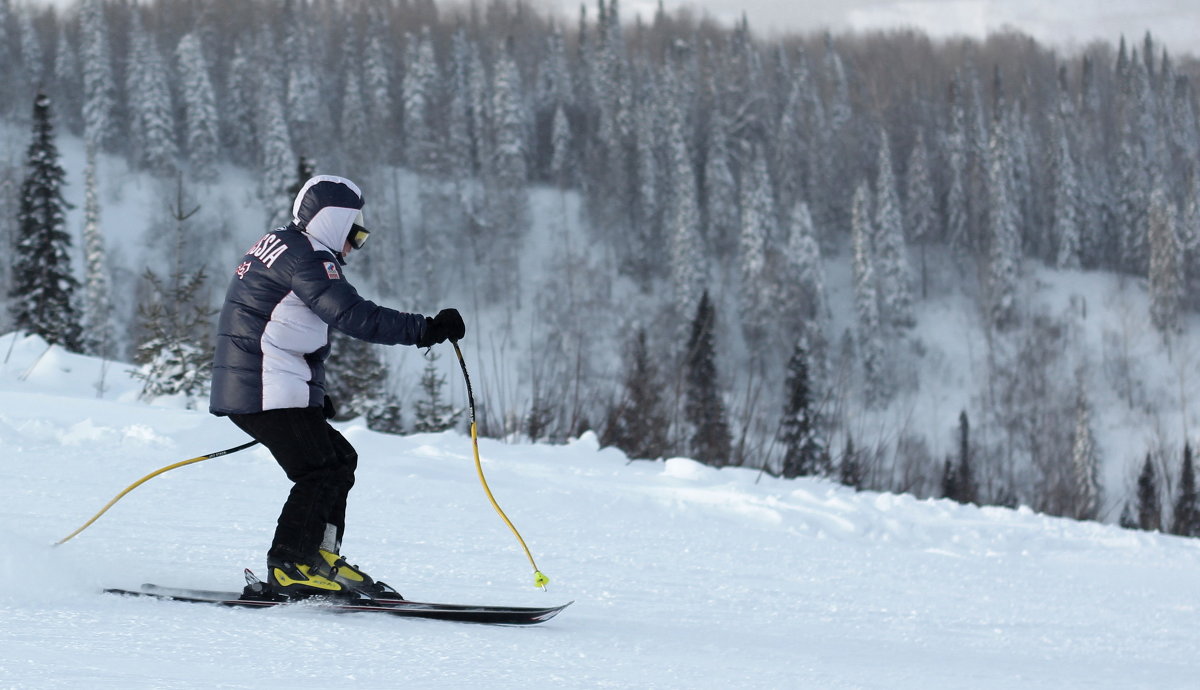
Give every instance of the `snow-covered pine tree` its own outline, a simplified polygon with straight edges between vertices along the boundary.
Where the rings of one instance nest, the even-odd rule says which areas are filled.
[[[886,374],[883,340],[878,303],[878,294],[871,243],[871,194],[867,185],[864,181],[858,187],[852,200],[851,222],[855,303],[857,319],[857,340],[863,368],[863,394],[865,404],[869,407],[881,406],[889,397],[889,387]]]
[[[1050,232],[1044,256],[1047,261],[1052,257],[1058,269],[1079,269],[1081,264],[1080,211],[1079,174],[1075,164],[1074,133],[1080,126],[1067,78],[1067,67],[1063,66],[1058,69],[1058,96],[1056,106],[1050,113],[1050,182],[1052,194],[1050,213]]]
[[[788,364],[785,386],[785,401],[780,429],[780,441],[785,445],[781,471],[782,476],[789,479],[801,476],[829,476],[832,472],[832,460],[823,431],[820,416],[816,408],[816,395],[811,383],[808,346],[805,338],[799,338]]]
[[[632,224],[630,240],[623,248],[621,264],[645,292],[649,291],[655,272],[655,268],[662,265],[664,252],[663,231],[663,188],[664,171],[660,170],[658,151],[660,143],[659,116],[661,109],[655,99],[645,96],[635,103],[633,116],[636,123],[633,134],[634,140],[632,156],[635,169],[636,188],[631,192],[635,207],[630,210]]]
[[[844,228],[850,223],[844,203],[835,202],[845,198],[846,191],[855,185],[855,167],[858,163],[857,156],[852,155],[854,145],[858,143],[858,137],[852,124],[854,113],[850,100],[850,86],[844,63],[835,45],[831,34],[826,33],[824,38],[823,81],[826,85],[825,112],[827,117],[825,130],[827,150],[823,152],[822,163],[824,167],[816,172],[820,185],[810,198],[816,203],[824,203],[824,208],[815,209],[819,228]]]
[[[1120,118],[1120,137],[1117,145],[1116,170],[1118,185],[1116,213],[1116,222],[1119,257],[1118,268],[1134,275],[1146,275],[1149,253],[1145,221],[1151,182],[1147,174],[1147,151],[1145,147],[1148,134],[1141,129],[1144,92],[1148,89],[1144,67],[1136,57],[1136,51],[1119,79],[1118,113]]]
[[[705,188],[704,228],[710,246],[718,257],[736,257],[739,227],[738,187],[731,168],[731,153],[728,140],[729,123],[718,104],[714,104],[708,123],[708,148],[703,171]]]
[[[1189,78],[1176,75],[1171,85],[1171,92],[1169,108],[1171,115],[1172,127],[1170,133],[1173,149],[1177,152],[1175,172],[1169,177],[1172,179],[1186,179],[1195,166],[1195,162],[1200,158],[1200,115],[1197,111],[1196,93]]]
[[[1118,196],[1116,206],[1117,245],[1119,268],[1133,274],[1144,274],[1146,269],[1145,215],[1148,193],[1142,161],[1142,155],[1132,133],[1127,130],[1122,136],[1117,155]]]
[[[801,174],[805,180],[803,199],[808,201],[819,237],[826,237],[836,232],[836,228],[846,227],[829,225],[836,214],[831,208],[843,204],[844,193],[822,198],[826,186],[825,172],[832,169],[836,154],[833,133],[829,127],[825,108],[815,79],[809,78],[807,87],[802,89],[803,110],[806,118],[802,126],[809,138],[807,156],[799,162]]]
[[[1160,531],[1162,524],[1162,516],[1159,481],[1151,455],[1148,452],[1137,481],[1135,514],[1137,526],[1142,530],[1151,531]]]
[[[989,233],[986,292],[991,325],[1002,331],[1014,326],[1017,319],[1017,295],[1021,254],[1021,242],[1018,225],[1019,210],[1013,197],[1010,142],[1004,118],[1000,113],[992,121],[987,160],[988,225]]]
[[[330,354],[326,361],[325,374],[325,388],[327,396],[331,398],[334,408],[334,420],[344,421],[358,417],[363,413],[355,407],[353,402],[357,394],[357,388],[363,384],[356,372],[356,348],[366,346],[330,327],[329,334]],[[366,375],[382,373],[375,369]]]
[[[322,146],[329,138],[320,136],[320,132],[330,123],[329,108],[333,101],[321,88],[321,80],[317,71],[318,61],[313,59],[309,54],[318,43],[316,35],[319,22],[312,15],[316,8],[306,3],[290,3],[292,13],[287,34],[288,40],[283,42],[283,47],[287,75],[283,93],[286,109],[281,109],[287,118],[287,125],[302,155],[319,158],[326,153]]]
[[[85,261],[85,274],[82,311],[83,339],[83,349],[86,354],[107,358],[115,357],[115,347],[111,284],[104,238],[100,225],[100,211],[97,190],[96,167],[96,150],[92,147],[87,147],[87,162],[85,172],[85,199],[83,232]]]
[[[969,256],[976,246],[971,231],[967,186],[969,148],[965,111],[958,75],[949,84],[951,120],[944,144],[947,167],[947,190],[945,199],[946,241],[962,257]]]
[[[1155,187],[1162,185],[1165,172],[1171,169],[1167,151],[1167,133],[1163,131],[1164,118],[1162,117],[1164,105],[1159,97],[1158,78],[1165,75],[1156,75],[1153,66],[1155,57],[1148,33],[1142,64],[1132,70],[1132,121],[1135,134],[1140,141],[1141,161],[1143,168],[1142,178],[1146,184],[1144,204],[1148,204],[1149,195]],[[1143,270],[1148,259],[1149,249],[1146,238],[1142,237],[1140,264]]]
[[[176,173],[178,153],[175,110],[172,102],[166,63],[154,37],[141,28],[140,14],[135,12],[131,40],[131,53],[126,74],[126,91],[130,114],[130,134],[135,146],[135,155],[138,161],[151,171],[160,175]]]
[[[474,44],[464,40],[468,48],[463,55],[465,61],[456,67],[462,71],[465,82],[467,141],[470,146],[470,170],[475,174],[482,175],[494,154],[495,148],[492,135],[494,124],[493,104],[491,98],[491,87],[480,52]]]
[[[144,107],[140,100],[142,95],[141,86],[147,79],[142,67],[146,64],[149,38],[143,24],[141,12],[131,12],[128,40],[129,44],[125,62],[125,91],[123,95],[127,106],[129,137],[129,145],[128,154],[134,161],[139,162],[144,158],[143,151],[142,131],[145,127],[141,112]]]
[[[203,265],[191,272],[185,260],[183,246],[188,221],[200,208],[186,210],[182,176],[178,182],[176,200],[170,211],[175,222],[176,241],[172,259],[172,274],[164,279],[148,267],[143,276],[151,299],[140,304],[137,313],[141,333],[147,337],[137,346],[135,361],[140,367],[130,373],[143,382],[141,397],[148,400],[161,396],[184,395],[189,409],[207,400],[211,384],[212,349],[210,343],[214,310],[210,308],[206,272]]]
[[[1072,446],[1071,467],[1074,500],[1069,515],[1079,520],[1096,520],[1099,514],[1101,497],[1099,451],[1095,444],[1095,439],[1091,423],[1091,406],[1081,385],[1077,396],[1075,408],[1075,423]]]
[[[1175,535],[1187,537],[1200,537],[1200,495],[1197,491],[1196,476],[1193,454],[1190,443],[1185,443],[1181,471],[1179,481],[1179,493],[1174,504],[1172,523],[1170,533]]]
[[[611,82],[615,87],[615,91],[611,94],[618,106],[616,115],[620,136],[628,141],[633,123],[630,117],[631,113],[633,69],[629,59],[629,51],[625,41],[619,7],[619,0],[610,0],[604,37],[605,41],[605,51],[610,57],[607,61],[608,68],[616,73]]]
[[[51,93],[54,102],[59,103],[62,111],[60,117],[65,131],[80,132],[82,128],[82,109],[81,105],[82,79],[79,61],[78,47],[69,37],[66,22],[59,27],[53,60],[53,81]]]
[[[824,267],[821,252],[812,218],[807,203],[799,201],[792,209],[788,219],[788,237],[783,256],[784,273],[780,281],[778,300],[783,309],[781,327],[785,333],[800,333],[811,323],[825,318],[827,310]]]
[[[1054,242],[1055,266],[1059,269],[1078,269],[1081,265],[1081,236],[1079,202],[1080,190],[1076,166],[1069,136],[1069,127],[1075,126],[1072,117],[1069,95],[1065,92],[1060,95],[1060,107],[1051,132],[1054,139],[1051,160],[1054,196],[1051,234]]]
[[[382,433],[399,435],[407,432],[404,424],[400,402],[396,396],[389,391],[379,403],[367,411],[366,418],[368,429]]]
[[[371,429],[371,419],[389,418],[399,423],[399,404],[387,389],[389,371],[378,353],[376,346],[368,342],[351,337],[331,328],[330,333],[331,354],[326,367],[326,390],[334,402],[339,420],[346,420],[365,415]],[[391,433],[399,433],[400,429],[393,429]],[[390,406],[398,409],[389,412]]]
[[[750,345],[751,358],[760,360],[766,349],[761,345],[767,340],[773,320],[770,311],[772,306],[768,291],[770,287],[767,280],[767,244],[771,229],[776,219],[765,157],[757,151],[753,157],[748,174],[742,186],[740,226],[738,248],[738,291],[741,325],[745,339]]]
[[[427,175],[436,174],[437,168],[438,142],[434,139],[431,121],[431,103],[437,77],[437,71],[431,35],[427,26],[419,36],[408,35],[408,49],[405,62],[406,66],[402,87],[403,96],[404,156],[405,163],[414,171]]]
[[[815,162],[817,132],[813,130],[815,93],[805,53],[800,50],[787,78],[788,93],[775,129],[775,137],[769,154],[772,156],[778,203],[782,212],[792,209],[796,203],[810,198],[811,171]]]
[[[518,248],[529,226],[530,210],[527,182],[528,178],[525,133],[529,128],[529,117],[523,102],[520,75],[511,49],[506,49],[500,55],[495,66],[492,88],[492,103],[494,144],[485,179],[488,214],[493,233],[490,242],[490,258],[487,263],[488,281],[495,290],[488,293],[494,298],[514,295],[519,273]]]
[[[491,106],[495,147],[491,164],[493,174],[512,186],[523,186],[528,177],[526,158],[527,147],[524,134],[529,128],[529,118],[523,103],[523,88],[512,47],[501,52],[494,69]],[[514,220],[524,220],[528,201],[522,198],[514,212]]]
[[[77,352],[81,346],[81,324],[73,302],[78,283],[70,266],[71,236],[65,231],[65,211],[68,206],[62,195],[65,173],[59,162],[49,98],[39,91],[34,101],[32,140],[26,154],[24,178],[21,185],[11,280],[9,309],[15,328],[43,337],[48,343],[60,345]]]
[[[1041,255],[1049,255],[1048,246],[1050,242],[1049,232],[1052,226],[1048,214],[1041,215],[1042,207],[1036,203],[1041,197],[1040,188],[1035,199],[1035,167],[1031,160],[1030,143],[1032,125],[1023,101],[1019,99],[1006,111],[1006,130],[1009,134],[1010,146],[1010,187],[1015,208],[1015,219],[1018,232],[1019,252],[1028,248]],[[1044,183],[1039,177],[1036,182]]]
[[[903,217],[894,171],[888,133],[881,127],[875,195],[875,209],[874,238],[875,258],[881,295],[881,316],[892,330],[899,331],[912,328],[915,324],[911,286],[911,273],[904,236]]]
[[[1193,166],[1185,177],[1183,201],[1180,207],[1179,229],[1179,238],[1183,252],[1182,263],[1185,282],[1185,296],[1196,292],[1190,288],[1200,280],[1200,166]]]
[[[688,427],[689,451],[693,458],[710,466],[721,467],[730,463],[732,439],[721,394],[716,365],[715,336],[715,311],[706,289],[702,294],[692,325],[684,356],[685,392],[685,419]]]
[[[627,345],[624,362],[623,389],[620,399],[610,411],[601,440],[603,446],[614,446],[624,451],[630,459],[657,459],[669,454],[669,417],[663,396],[664,384],[657,366],[650,354],[644,329],[639,329]]]
[[[370,152],[377,145],[368,128],[368,114],[364,100],[358,65],[352,62],[352,56],[348,55],[342,62],[348,65],[342,81],[343,95],[340,105],[339,134],[343,145],[340,155],[343,165],[348,169],[366,170],[372,157]]]
[[[367,10],[373,17],[367,29],[368,35],[362,63],[362,84],[366,105],[368,129],[376,137],[382,137],[382,142],[376,141],[377,146],[372,147],[375,162],[391,162],[394,151],[391,141],[397,119],[393,118],[393,95],[391,89],[392,77],[389,67],[392,63],[386,7],[372,2]]]
[[[1115,206],[1107,152],[1104,122],[1110,114],[1108,106],[1102,98],[1095,60],[1088,56],[1083,56],[1080,83],[1078,140],[1079,144],[1078,170],[1080,183],[1080,226],[1089,230],[1081,235],[1081,263],[1086,268],[1113,265],[1116,253],[1112,217]]]
[[[598,14],[594,32],[587,27],[586,10],[581,6],[579,29],[581,58],[584,67],[583,78],[576,83],[586,80],[586,85],[582,84],[580,104],[588,109],[593,122],[595,145],[589,153],[596,157],[591,161],[602,164],[615,130],[613,122],[611,99],[614,89],[612,69],[609,64],[613,57],[606,44],[608,22],[605,4],[598,1]]]
[[[260,47],[256,45],[254,32],[244,32],[234,43],[232,56],[229,60],[222,100],[224,104],[222,122],[224,147],[233,161],[250,169],[259,163],[259,124],[262,120],[259,103],[263,67],[255,57]]]
[[[41,86],[44,67],[42,46],[32,21],[33,7],[27,6],[18,9],[17,14],[20,44],[21,70],[23,78],[23,85],[26,89],[35,90]]]
[[[437,362],[439,358],[437,354],[431,352],[426,358],[426,364],[420,380],[420,387],[422,395],[414,404],[414,416],[413,431],[419,433],[436,433],[453,428],[457,422],[461,410],[457,410],[443,398],[443,388],[446,382],[445,376],[438,374]]]
[[[965,147],[966,155],[965,182],[968,234],[973,252],[972,256],[982,263],[986,262],[986,251],[990,242],[988,219],[990,213],[989,192],[989,170],[990,120],[983,104],[983,88],[974,63],[967,63],[962,72],[961,86],[965,123]],[[1005,119],[1002,95],[998,88],[994,100],[992,119]]]
[[[834,44],[832,33],[826,33],[824,37],[824,64],[825,78],[831,86],[830,102],[828,107],[829,115],[829,124],[834,131],[839,131],[847,125],[851,119],[853,114],[850,102],[849,85],[843,61]]]
[[[552,162],[555,156],[554,139],[555,119],[559,110],[565,111],[571,102],[573,90],[562,32],[558,27],[552,27],[545,39],[545,52],[535,85],[533,97],[535,112],[536,171],[539,176],[552,182],[559,181],[552,175]]]
[[[669,178],[671,182],[671,196],[668,227],[670,238],[670,277],[673,294],[673,304],[681,325],[686,323],[686,315],[695,313],[707,279],[706,260],[699,228],[700,220],[694,169],[688,147],[683,116],[677,104],[673,103],[669,106],[668,126]]]
[[[291,144],[291,140],[281,101],[266,94],[262,98],[262,125],[260,143],[262,148],[260,162],[261,172],[259,195],[272,214],[272,224],[286,224],[291,218],[291,208],[293,197],[288,191],[293,181],[293,174],[296,157]]]
[[[928,271],[926,261],[926,250],[929,244],[941,238],[937,228],[940,221],[929,165],[929,155],[923,128],[918,129],[908,160],[905,181],[904,210],[904,226],[907,237],[920,247],[922,297],[926,297],[928,289]]]
[[[452,39],[448,89],[449,97],[446,128],[445,155],[447,159],[447,167],[460,189],[460,197],[464,196],[467,187],[465,182],[479,173],[476,135],[478,131],[471,91],[472,77],[471,73],[473,60],[477,59],[474,44],[468,40],[465,29],[459,27]],[[470,205],[463,203],[469,210]]]
[[[1147,227],[1150,252],[1149,275],[1150,309],[1151,323],[1164,335],[1177,334],[1183,332],[1180,317],[1184,289],[1182,260],[1183,256],[1182,247],[1178,234],[1175,204],[1160,185],[1151,192],[1147,221]]]
[[[114,78],[104,0],[83,0],[80,17],[80,60],[82,64],[84,136],[86,143],[102,150],[114,139],[116,127],[114,119],[116,82]]]
[[[600,12],[596,68],[592,73],[595,80],[593,87],[599,107],[596,135],[599,145],[603,148],[609,168],[606,183],[611,185],[615,193],[613,201],[622,205],[626,200],[625,195],[621,194],[619,181],[623,177],[627,150],[625,144],[630,138],[633,126],[632,113],[633,91],[630,66],[628,62],[619,14],[618,1],[610,0],[607,12]]]
[[[553,183],[562,188],[566,188],[574,181],[575,167],[573,152],[573,141],[569,122],[564,107],[560,104],[556,109],[553,116],[551,140],[552,153],[550,163],[550,176]]]
[[[199,34],[194,32],[186,35],[181,39],[177,48],[182,97],[185,112],[184,131],[191,176],[199,182],[211,182],[216,180],[219,133],[219,125],[214,92],[207,62],[203,52]]]
[[[416,268],[412,272],[417,281],[414,292],[425,301],[437,301],[447,288],[441,263],[454,253],[450,250],[451,234],[448,230],[467,227],[476,209],[473,203],[464,201],[464,191],[468,183],[461,146],[446,147],[445,138],[448,130],[441,107],[443,84],[433,52],[433,38],[428,30],[423,30],[420,37],[409,46],[409,64],[405,79],[405,145],[407,165],[419,175],[417,182],[418,221],[414,227]],[[507,242],[489,234],[485,242],[473,244],[488,279],[495,278],[497,273],[490,267],[493,256],[507,261],[515,252]],[[460,113],[455,112],[453,123],[458,126]],[[491,283],[498,290],[502,282]]]
[[[12,0],[0,0],[0,59],[5,67],[0,73],[0,88],[4,88],[8,92],[15,91],[21,87],[15,79],[16,75],[12,67],[20,62],[20,46],[16,14],[12,5]],[[8,108],[12,105],[5,103],[3,107]],[[6,109],[5,114],[10,114]]]
[[[197,332],[210,327],[213,311],[200,304],[176,304],[177,300],[195,300],[194,295],[203,289],[207,279],[203,269],[189,275],[173,273],[168,283],[148,268],[143,277],[148,285],[148,292],[159,297],[153,301],[141,304],[138,309],[139,328],[150,336],[138,346],[135,361],[142,366],[130,373],[144,382],[140,396],[148,401],[160,396],[182,394],[186,396],[188,409],[195,409],[197,402],[207,399],[211,381],[211,348],[199,338]]]
[[[574,91],[574,102],[583,117],[588,117],[587,114],[595,112],[597,96],[594,89],[595,57],[595,43],[592,33],[589,28],[587,5],[580,3],[578,20],[575,34],[577,38],[574,64],[575,66],[573,83]]]

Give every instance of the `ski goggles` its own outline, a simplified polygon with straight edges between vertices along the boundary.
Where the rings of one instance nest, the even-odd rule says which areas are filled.
[[[363,216],[361,210],[357,214],[355,221],[352,225],[347,239],[353,248],[357,250],[362,248],[366,241],[370,233],[363,225]]]

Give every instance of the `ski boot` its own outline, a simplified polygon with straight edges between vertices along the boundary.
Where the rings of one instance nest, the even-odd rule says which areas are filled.
[[[345,596],[349,593],[345,587],[337,581],[337,569],[321,560],[311,565],[273,556],[268,556],[267,564],[268,572],[266,587],[274,594],[290,599],[304,598],[316,595],[333,596]]]
[[[334,552],[321,548],[319,552],[325,563],[333,572],[332,580],[346,589],[371,599],[403,599],[402,595],[389,585],[380,581],[376,581],[355,565],[350,564],[344,557]]]

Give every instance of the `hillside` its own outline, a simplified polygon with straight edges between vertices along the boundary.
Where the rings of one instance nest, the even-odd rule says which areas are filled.
[[[916,325],[904,340],[888,344],[899,392],[884,410],[862,410],[860,367],[844,341],[857,330],[850,255],[825,256],[825,285],[829,306],[824,330],[832,368],[830,408],[838,410],[829,442],[837,459],[849,437],[872,457],[868,487],[909,490],[919,497],[939,496],[942,461],[957,454],[959,413],[970,415],[981,480],[1037,486],[1038,475],[1026,456],[1038,435],[1070,434],[1070,407],[1081,390],[1090,407],[1103,491],[1099,519],[1115,523],[1128,500],[1144,458],[1153,455],[1168,500],[1177,485],[1182,446],[1197,426],[1197,411],[1189,393],[1200,356],[1192,344],[1199,325],[1194,315],[1184,317],[1182,334],[1168,343],[1152,329],[1146,281],[1101,271],[1053,270],[1032,259],[1025,261],[1020,290],[1021,325],[997,344],[979,311],[978,284],[944,251],[929,249],[924,273],[915,247],[912,252],[914,280],[927,294],[915,304]],[[450,304],[462,309],[470,331],[463,348],[470,360],[488,365],[488,375],[476,383],[482,427],[516,439],[536,396],[562,403],[583,394],[583,409],[603,408],[621,384],[624,342],[636,327],[649,327],[661,337],[675,325],[658,324],[660,294],[644,294],[626,276],[613,274],[612,257],[592,241],[576,193],[535,187],[531,195],[533,225],[520,250],[522,278],[513,299],[495,304],[479,291],[480,270],[467,249],[452,250],[461,265],[439,289],[439,299],[409,288],[412,277],[388,263],[389,242],[419,222],[413,215],[392,218],[381,212],[394,207],[411,210],[419,179],[401,170],[366,177],[366,192],[383,208],[372,218],[379,241],[347,268],[363,295],[394,307],[430,313]],[[133,325],[142,275],[147,267],[164,272],[161,256],[176,232],[165,213],[175,194],[174,184],[130,171],[118,157],[101,158],[102,219],[116,294],[136,297],[118,300],[119,318]],[[219,183],[188,191],[201,211],[184,233],[208,273],[214,306],[219,306],[229,265],[270,224],[246,171],[227,166]],[[784,391],[781,370],[792,343],[766,343],[772,359],[766,377],[729,366],[745,360],[745,344],[733,319],[736,309],[728,304],[719,313],[722,376],[731,415],[742,425],[742,415],[753,416],[747,465],[779,452],[772,440],[779,413],[774,407]],[[1031,428],[1014,440],[1001,417],[997,371],[1028,372],[1041,391],[1013,390],[1044,404],[1015,411],[1029,420],[1039,415],[1059,421],[1054,430]],[[68,229],[82,246],[84,146],[77,137],[63,136],[61,145],[67,177]],[[411,348],[379,349],[392,369],[391,387],[410,417],[425,361]],[[452,358],[442,356],[435,369],[452,382],[458,374]],[[452,384],[446,390],[460,406],[466,399]],[[674,352],[657,352],[659,365],[672,363]],[[2,139],[15,143],[24,135],[9,128]],[[1017,502],[1032,503],[1035,495],[1028,487]]]

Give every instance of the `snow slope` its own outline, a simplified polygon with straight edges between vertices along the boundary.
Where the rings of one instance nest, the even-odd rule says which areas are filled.
[[[548,594],[532,588],[532,571],[515,540],[487,503],[473,471],[470,439],[458,433],[399,437],[375,434],[354,421],[341,426],[362,455],[344,550],[352,559],[414,599],[530,605],[577,601],[554,621],[529,629],[333,614],[305,606],[256,612],[101,595],[102,587],[144,583],[236,589],[242,567],[259,568],[287,482],[264,450],[253,449],[167,472],[133,491],[84,533],[59,548],[50,547],[137,478],[170,463],[239,444],[245,439],[231,423],[168,401],[139,403],[124,364],[109,365],[102,399],[95,394],[102,363],[8,334],[0,345],[0,567],[11,579],[0,593],[0,688],[68,687],[661,688],[1197,687],[1200,626],[1200,542],[1044,517],[1032,513],[851,491],[820,480],[782,481],[741,469],[713,470],[685,458],[634,463],[587,435],[564,446],[480,444],[490,485],[552,581]]]

